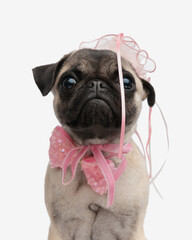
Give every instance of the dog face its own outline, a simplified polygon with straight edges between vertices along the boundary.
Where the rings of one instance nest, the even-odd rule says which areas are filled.
[[[114,141],[120,137],[121,121],[121,98],[118,74],[117,57],[115,53],[109,50],[101,50],[84,49],[65,55],[58,63],[41,66],[33,69],[34,77],[37,85],[44,96],[52,91],[54,98],[54,111],[59,121],[63,127],[75,140],[81,144],[109,143]],[[142,101],[147,97],[149,106],[153,106],[155,102],[155,93],[153,88],[150,83],[139,78],[130,64],[124,59],[122,59],[122,68],[124,80],[126,112],[126,134],[132,133],[141,110]]]

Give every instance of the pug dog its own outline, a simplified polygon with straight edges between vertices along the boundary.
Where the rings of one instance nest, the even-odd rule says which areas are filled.
[[[108,208],[106,205],[107,199],[107,194],[100,195],[93,191],[87,183],[85,176],[80,167],[78,166],[75,178],[69,185],[65,186],[62,183],[62,168],[52,168],[49,163],[45,179],[45,201],[48,213],[50,217],[50,226],[48,240],[145,240],[143,226],[146,210],[148,204],[149,186],[149,180],[147,172],[145,159],[139,149],[133,141],[132,136],[136,129],[137,120],[140,114],[143,100],[147,99],[149,107],[152,107],[155,102],[155,91],[149,82],[140,78],[130,63],[122,57],[122,68],[125,93],[126,115],[125,143],[130,142],[132,146],[132,151],[126,155],[127,167],[116,183],[114,202],[112,206]],[[60,61],[52,64],[40,66],[33,69],[34,78],[37,85],[43,96],[45,96],[51,91],[54,97],[53,103],[55,115],[63,128],[73,140],[77,146],[82,145],[113,143],[119,143],[121,126],[121,99],[118,73],[117,56],[115,52],[108,50],[81,49],[64,56]],[[118,165],[120,161],[117,157],[114,157],[113,162]],[[71,174],[70,170],[67,170],[67,175]]]

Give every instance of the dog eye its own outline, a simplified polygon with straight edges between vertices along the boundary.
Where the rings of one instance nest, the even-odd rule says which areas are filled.
[[[70,89],[74,87],[76,83],[76,80],[74,78],[70,77],[66,78],[65,78],[62,83],[63,88],[66,89]]]
[[[124,87],[126,90],[130,90],[135,86],[132,80],[126,77],[123,78],[124,83]]]

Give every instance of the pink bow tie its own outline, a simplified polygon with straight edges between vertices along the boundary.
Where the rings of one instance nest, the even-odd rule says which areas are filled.
[[[67,185],[72,182],[75,176],[78,164],[81,159],[81,167],[84,172],[87,179],[88,183],[96,193],[103,194],[108,191],[108,201],[107,206],[110,207],[113,203],[114,199],[115,187],[115,183],[120,176],[121,176],[127,165],[127,162],[125,158],[124,154],[128,153],[132,150],[132,146],[128,143],[123,146],[121,162],[117,168],[115,167],[113,161],[108,159],[115,156],[118,156],[119,144],[90,145],[86,146],[75,146],[72,140],[62,127],[58,126],[53,130],[52,136],[50,138],[50,143],[49,154],[51,167],[55,168],[58,167],[62,168],[63,178],[63,184]],[[71,179],[67,182],[65,182],[65,177],[66,171],[69,165],[71,166],[71,170],[72,174]],[[91,150],[93,156],[87,157],[84,155]],[[104,157],[103,152],[107,152],[107,157]]]

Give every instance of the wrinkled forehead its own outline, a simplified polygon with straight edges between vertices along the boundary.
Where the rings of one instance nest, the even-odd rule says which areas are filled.
[[[87,77],[91,78],[92,76],[94,77],[103,78],[107,76],[110,77],[114,76],[113,75],[118,73],[118,71],[117,56],[115,52],[108,50],[100,50],[86,49],[82,49],[75,52],[71,53],[65,62],[60,71],[58,77],[60,77],[64,72],[71,71],[75,72],[79,75],[83,75],[82,78]],[[126,60],[122,58],[122,69],[131,72],[134,77],[137,78],[137,76],[134,70],[130,64]]]

